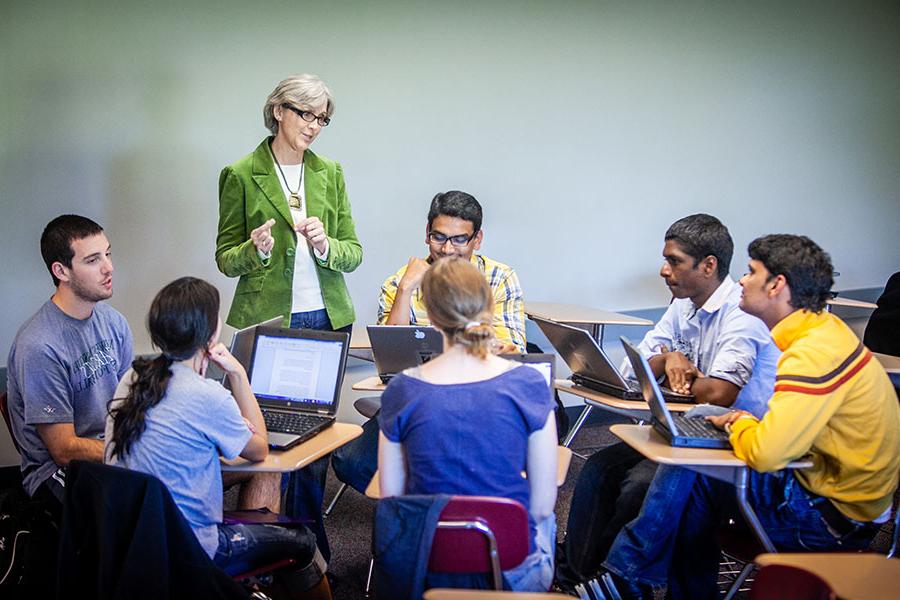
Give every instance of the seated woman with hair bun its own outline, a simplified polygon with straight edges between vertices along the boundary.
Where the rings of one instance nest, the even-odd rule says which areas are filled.
[[[552,403],[544,378],[535,370],[494,355],[489,351],[494,341],[492,324],[493,298],[482,274],[471,263],[448,257],[440,260],[428,270],[421,285],[430,322],[445,335],[445,352],[424,365],[407,370],[391,380],[382,397],[378,458],[381,494],[385,497],[406,494],[437,494],[499,496],[519,501],[528,511],[531,536],[530,554],[520,566],[504,572],[506,583],[515,591],[546,591],[552,582],[556,527],[554,509],[556,498],[556,429]]]

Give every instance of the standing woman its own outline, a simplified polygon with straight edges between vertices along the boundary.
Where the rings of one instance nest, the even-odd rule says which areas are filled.
[[[283,314],[285,326],[350,332],[356,314],[342,274],[356,269],[362,261],[362,248],[357,238],[340,164],[308,150],[323,128],[329,124],[335,105],[330,91],[317,76],[304,74],[283,79],[268,96],[263,111],[265,125],[273,134],[262,141],[255,151],[222,170],[219,180],[219,214],[216,261],[221,272],[230,277],[240,277],[226,323],[240,329]],[[331,558],[322,520],[321,508],[329,457],[325,457],[292,474],[285,512],[294,517],[312,519],[311,529],[315,532],[324,557]]]
[[[494,298],[481,272],[468,261],[446,257],[437,261],[424,276],[421,288],[430,322],[444,334],[445,350],[441,355],[418,367],[409,369],[392,379],[383,394],[379,423],[378,467],[382,497],[406,494],[454,494],[504,497],[519,501],[528,511],[531,536],[530,553],[520,565],[503,573],[508,585],[515,591],[547,591],[552,581],[556,531],[554,508],[556,499],[556,434],[554,405],[543,376],[531,368],[492,354]]]
[[[280,82],[268,97],[263,110],[265,125],[272,133],[250,154],[223,169],[219,179],[219,217],[216,254],[218,269],[228,277],[240,277],[226,323],[236,328],[243,328],[282,314],[285,326],[348,331],[356,315],[342,274],[356,269],[362,261],[362,248],[357,238],[340,164],[315,154],[309,148],[333,116],[334,102],[330,91],[318,77],[306,74],[290,77]]]

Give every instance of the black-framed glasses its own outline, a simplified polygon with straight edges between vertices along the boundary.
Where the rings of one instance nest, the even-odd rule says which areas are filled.
[[[320,126],[324,127],[329,125],[331,121],[330,117],[315,115],[314,113],[300,109],[288,103],[283,103],[282,107],[292,111],[305,121],[310,123],[316,120]]]
[[[461,234],[452,236],[448,236],[440,232],[434,231],[428,231],[428,238],[429,242],[438,246],[442,246],[449,240],[452,245],[456,247],[465,247],[476,236],[477,232],[470,235],[466,234]]]

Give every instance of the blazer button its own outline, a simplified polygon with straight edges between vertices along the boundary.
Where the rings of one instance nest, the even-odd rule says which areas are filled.
[[[291,279],[292,277],[292,270],[288,268],[286,268],[283,273],[284,273],[284,277],[287,279]]]
[[[287,247],[285,253],[287,257],[292,257],[295,255],[295,251],[294,248],[291,247]]]

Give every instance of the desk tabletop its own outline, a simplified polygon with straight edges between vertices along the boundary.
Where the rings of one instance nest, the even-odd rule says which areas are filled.
[[[361,435],[362,429],[360,425],[345,423],[336,423],[309,440],[285,451],[272,450],[264,461],[258,462],[253,462],[240,458],[230,461],[222,460],[222,471],[280,472],[289,472],[297,470],[311,463]]]
[[[829,305],[833,306],[854,308],[873,309],[877,308],[877,304],[871,302],[853,299],[839,296],[840,297],[831,298],[826,301]]]
[[[384,391],[386,384],[382,383],[380,378],[377,374],[366,378],[352,385],[351,389],[355,391]]]
[[[895,356],[873,352],[873,354],[879,361],[886,371],[891,374],[900,374],[900,356]]]
[[[735,456],[731,450],[717,449],[673,447],[650,426],[625,424],[615,424],[610,427],[611,432],[647,458],[661,464],[680,466],[745,467],[746,463]],[[812,466],[812,461],[805,459],[790,461],[786,468],[807,468]]]
[[[649,414],[649,405],[642,400],[626,400],[601,392],[577,385],[569,379],[555,379],[554,389],[582,397],[591,405],[602,409],[607,408],[619,411],[632,411],[636,413]],[[688,402],[682,403],[670,402],[666,404],[671,412],[686,412],[698,405]]]
[[[557,487],[561,486],[565,483],[572,456],[572,451],[568,448],[564,446],[557,446]],[[365,495],[370,498],[375,499],[380,499],[379,474],[377,470],[374,476],[365,490]]]
[[[573,323],[611,325],[627,325],[652,326],[653,322],[649,320],[600,309],[571,304],[547,302],[535,302],[527,301],[524,312],[530,317],[537,317],[564,323]]]
[[[367,327],[365,324],[355,323],[352,328],[349,348],[352,350],[358,350],[371,349],[371,345],[367,331]]]
[[[844,600],[866,600],[882,598],[897,598],[900,581],[900,560],[889,559],[882,555],[867,553],[779,553],[777,554],[762,554],[756,557],[755,561],[759,566],[782,565],[798,567],[816,574],[828,583],[839,597]]]

